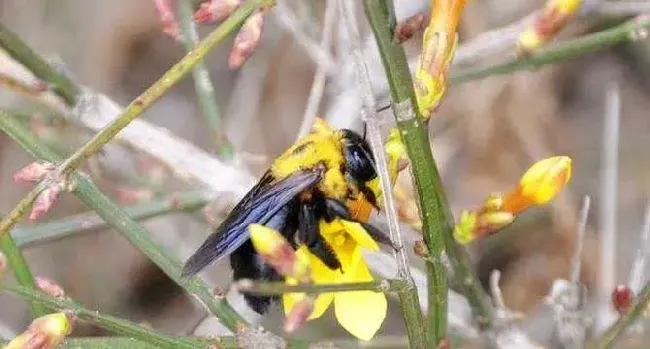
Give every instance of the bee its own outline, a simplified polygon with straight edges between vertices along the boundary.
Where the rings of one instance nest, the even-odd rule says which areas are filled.
[[[186,262],[182,272],[183,276],[193,275],[229,254],[234,280],[249,279],[272,281],[281,281],[282,277],[257,254],[249,238],[248,225],[257,223],[279,231],[294,247],[303,244],[328,267],[334,270],[341,268],[341,263],[331,247],[319,233],[319,222],[322,218],[329,222],[338,217],[350,221],[360,223],[377,242],[392,246],[389,238],[380,230],[361,219],[350,208],[379,208],[377,200],[381,192],[373,154],[364,137],[349,129],[332,130],[319,118],[311,133],[299,140],[274,160],[270,167],[256,184],[240,201],[225,219]],[[272,297],[246,294],[245,298],[250,307],[262,315],[270,304]]]

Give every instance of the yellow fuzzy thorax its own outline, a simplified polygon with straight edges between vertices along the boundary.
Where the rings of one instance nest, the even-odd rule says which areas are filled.
[[[323,179],[318,183],[317,188],[329,197],[342,200],[346,197],[348,190],[348,185],[345,177],[341,170],[345,164],[345,159],[342,146],[341,137],[340,132],[333,132],[329,133],[313,133],[303,138],[296,143],[279,156],[275,160],[271,166],[271,171],[276,178],[283,178],[297,171],[302,170],[314,169],[319,166],[323,166],[325,170]]]

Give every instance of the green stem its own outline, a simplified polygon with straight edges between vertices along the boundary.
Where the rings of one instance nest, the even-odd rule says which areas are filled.
[[[22,64],[38,78],[48,83],[55,93],[65,100],[66,104],[71,105],[75,105],[78,97],[82,90],[77,86],[68,78],[53,68],[42,58],[28,46],[14,33],[2,24],[0,24],[0,46],[13,58]]]
[[[38,302],[45,305],[50,308],[62,311],[70,311],[78,317],[85,320],[93,321],[103,328],[115,333],[137,340],[143,341],[159,347],[172,349],[181,348],[193,349],[204,348],[209,344],[202,340],[185,337],[176,337],[158,333],[151,329],[143,327],[132,322],[111,316],[102,314],[97,311],[87,309],[73,301],[61,298],[55,298],[47,295],[41,292],[37,292],[25,287],[0,284],[0,290],[10,293],[19,297]],[[208,343],[217,345],[234,344],[231,340],[222,341],[216,340]]]
[[[133,338],[127,337],[83,337],[81,338],[68,338],[56,349],[114,349],[118,348],[141,349],[154,349],[159,348],[159,346]],[[225,338],[217,341],[213,340],[211,341],[195,339],[191,339],[199,345],[203,345],[204,347],[214,343],[216,348],[238,348],[235,339]],[[3,344],[1,340],[0,344]]]
[[[411,76],[406,56],[402,47],[392,39],[396,22],[392,1],[376,0],[365,0],[365,10],[378,44],[380,54],[388,79],[394,114],[408,153],[422,216],[424,240],[431,258],[427,258],[427,274],[429,283],[428,294],[429,305],[428,309],[429,347],[437,347],[445,337],[447,325],[447,275],[442,259],[444,251],[449,256],[457,278],[462,281],[462,289],[477,315],[484,320],[481,325],[489,326],[492,318],[492,308],[488,298],[474,274],[466,252],[455,241],[452,235],[454,222],[447,201],[436,164],[431,151],[427,125],[423,123],[418,110]]]
[[[376,167],[383,195],[384,210],[388,221],[389,236],[392,244],[398,248],[395,254],[398,276],[402,281],[403,287],[398,294],[400,307],[404,319],[410,346],[414,348],[425,348],[427,344],[427,334],[418,294],[411,275],[401,233],[399,227],[397,210],[392,193],[388,164],[384,150],[381,134],[380,120],[376,111],[376,102],[371,86],[371,82],[367,67],[364,61],[357,25],[350,3],[344,1],[340,3],[342,21],[347,27],[350,44],[354,59],[356,73],[363,107],[362,113],[365,117],[368,133],[368,139],[371,149],[375,156]]]
[[[647,309],[650,304],[650,282],[647,282],[637,296],[634,307],[627,313],[623,315],[602,335],[597,339],[587,345],[586,349],[603,349],[610,348],[618,337],[623,333],[625,329],[633,323]]]
[[[62,178],[66,178],[78,168],[84,161],[97,152],[107,143],[113,139],[120,131],[141,114],[180,80],[215,46],[240,26],[249,15],[260,6],[271,6],[275,0],[250,0],[241,6],[218,27],[191,51],[164,74],[161,78],[127,106],[115,120],[105,127],[83,146],[76,151],[59,166],[57,170]],[[44,65],[39,63],[34,53],[14,35],[8,35],[9,31],[5,27],[0,36],[5,41],[0,40],[0,45],[18,61],[32,64],[28,68],[36,68],[43,78],[50,78],[60,82],[63,81],[59,75],[55,75],[46,70]],[[13,210],[9,217],[0,223],[0,236],[7,233],[33,203],[36,198],[36,189],[30,193],[31,195],[22,200],[17,208]]]
[[[231,287],[238,292],[263,295],[276,295],[286,293],[318,293],[341,292],[366,290],[380,292],[402,292],[406,287],[406,283],[401,280],[387,280],[368,282],[337,284],[309,284],[289,285],[283,282],[256,282],[252,280],[240,280]]]
[[[130,241],[130,243],[144,254],[163,270],[168,276],[187,291],[195,295],[208,308],[210,312],[217,316],[225,326],[235,333],[239,330],[248,326],[244,320],[228,303],[225,299],[216,297],[211,291],[198,277],[186,278],[181,277],[181,263],[174,257],[167,255],[164,250],[153,241],[146,230],[132,219],[117,205],[107,197],[84,175],[73,173],[71,178],[73,182],[73,194],[79,198],[83,203],[95,212],[112,227]],[[35,136],[25,129],[23,125],[10,115],[0,111],[0,129],[6,133],[22,147],[36,157],[56,164],[60,159]]]
[[[18,246],[10,234],[0,236],[0,248],[4,253],[6,257],[8,265],[12,270],[18,283],[23,286],[29,289],[36,290],[37,288],[31,270],[30,270],[26,261]],[[47,310],[43,305],[36,302],[30,302],[30,306],[34,317],[38,317],[47,314]]]
[[[415,114],[417,110],[412,107],[415,103],[412,79],[409,70],[406,56],[401,46],[392,40],[394,27],[397,23],[394,13],[393,1],[373,0],[364,0],[365,11],[376,39],[380,54],[387,76],[397,124],[408,153],[419,199],[423,223],[424,240],[432,257],[427,264],[428,294],[428,308],[427,325],[428,347],[434,348],[446,338],[447,316],[447,279],[445,269],[441,259],[444,245],[443,241],[448,217],[445,216],[443,189],[439,182],[439,177],[429,144],[426,125],[421,122],[421,118]],[[408,117],[404,117],[404,105],[410,108]]]
[[[33,225],[28,227],[16,227],[11,234],[18,245],[23,247],[59,239],[72,235],[100,229],[108,228],[110,226],[93,212],[89,212],[70,216],[60,220],[56,221]],[[160,199],[138,205],[123,208],[127,215],[132,219],[136,221],[144,220],[174,212],[184,212],[197,210],[206,205],[209,201],[204,192],[196,191],[190,191],[181,193],[172,194]]]
[[[529,68],[538,68],[542,66],[579,57],[586,54],[601,50],[606,47],[615,45],[623,42],[637,39],[641,36],[640,32],[650,27],[650,16],[643,16],[643,15],[610,29],[571,40],[538,50],[531,56],[515,58],[503,63],[483,68],[473,70],[461,71],[457,73],[452,72],[450,80],[451,84],[460,84],[485,78],[490,76],[506,74]]]
[[[215,138],[214,141],[222,158],[231,157],[233,152],[231,147],[224,135],[222,122],[217,102],[214,93],[214,88],[209,73],[202,59],[196,65],[192,72],[196,93],[201,107]],[[193,19],[193,7],[189,0],[181,0],[178,5],[179,20],[183,31],[183,43],[187,51],[191,51],[199,41],[198,36]]]

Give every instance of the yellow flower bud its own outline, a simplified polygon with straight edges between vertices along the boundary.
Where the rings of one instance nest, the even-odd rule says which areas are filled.
[[[528,54],[542,46],[561,31],[570,21],[578,11],[583,1],[581,0],[548,0],[543,11],[539,15],[528,27],[525,31],[520,34],[518,44],[518,49],[520,53]]]
[[[504,199],[502,194],[500,193],[491,193],[485,201],[484,203],[484,207],[486,211],[501,211],[503,207],[504,203]]]
[[[483,214],[478,217],[478,225],[483,226],[489,227],[490,232],[501,229],[514,221],[515,217],[512,213],[506,212],[490,212]]]
[[[537,162],[531,166],[521,178],[519,184],[521,195],[528,199],[536,205],[542,205],[547,203],[555,197],[566,185],[571,178],[572,168],[572,161],[570,157],[566,156],[555,156]]]
[[[72,326],[70,318],[67,314],[59,312],[43,316],[38,318],[33,321],[27,330],[7,344],[3,349],[51,349],[62,343],[72,330]]]
[[[281,275],[303,281],[309,276],[309,260],[303,254],[297,254],[293,248],[289,243],[278,231],[259,224],[251,224],[248,228],[253,246],[266,262],[276,269]]]
[[[448,73],[458,41],[457,28],[462,12],[466,4],[466,0],[432,0],[430,22],[423,35],[422,53],[416,71],[414,85],[417,99],[418,107],[423,118],[428,119],[440,102],[446,90]]]
[[[391,128],[388,136],[385,142],[384,149],[387,156],[389,172],[391,183],[394,185],[400,171],[406,168],[408,164],[408,157],[405,146],[402,141],[399,129],[397,128]]]
[[[475,212],[464,210],[461,214],[455,227],[453,235],[457,242],[461,244],[466,244],[470,242],[474,239],[474,232],[477,226],[477,217]]]

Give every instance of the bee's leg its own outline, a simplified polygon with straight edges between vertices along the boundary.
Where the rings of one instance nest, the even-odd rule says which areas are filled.
[[[331,269],[335,270],[341,268],[341,264],[333,249],[321,235],[319,229],[319,225],[316,208],[313,203],[303,203],[300,208],[299,221],[297,236],[298,241],[305,244],[312,253],[318,257],[326,265]]]
[[[334,217],[338,217],[345,220],[354,222],[359,223],[374,240],[380,243],[391,247],[395,249],[389,237],[384,232],[370,224],[363,222],[357,220],[352,217],[348,209],[344,204],[337,200],[329,198],[326,198],[325,201],[326,208],[329,215]]]

